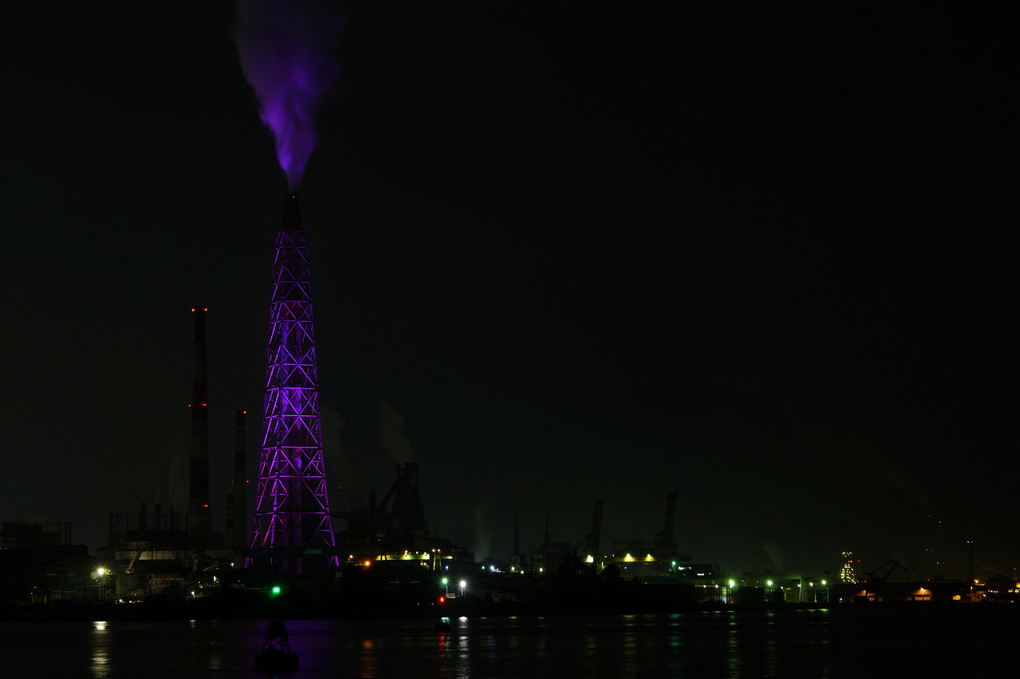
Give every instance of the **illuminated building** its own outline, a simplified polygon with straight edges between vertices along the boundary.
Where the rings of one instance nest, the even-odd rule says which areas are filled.
[[[857,576],[855,563],[853,559],[853,555],[852,551],[842,551],[842,557],[843,561],[839,575],[841,583],[857,583]]]

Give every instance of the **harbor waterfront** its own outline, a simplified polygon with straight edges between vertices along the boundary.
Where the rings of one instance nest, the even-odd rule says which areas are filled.
[[[328,620],[310,619],[285,620],[290,646],[301,662],[293,677],[591,677],[835,677],[990,676],[1008,663],[1020,616],[1013,605],[872,605],[819,608],[695,611],[680,614],[453,617],[449,629],[436,629],[435,621],[422,618]],[[268,625],[266,620],[40,620],[0,623],[0,648],[7,676],[116,677],[260,677],[254,666]]]

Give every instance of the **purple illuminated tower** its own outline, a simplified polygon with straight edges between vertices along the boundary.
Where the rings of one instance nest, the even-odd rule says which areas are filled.
[[[307,232],[302,229],[297,197],[292,194],[287,198],[282,229],[277,233],[270,318],[264,415],[264,437],[261,454],[250,556],[256,565],[288,574],[298,574],[336,566],[335,545],[328,503],[319,411]]]

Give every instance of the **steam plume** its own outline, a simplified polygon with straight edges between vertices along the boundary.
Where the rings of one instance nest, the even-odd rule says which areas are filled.
[[[297,190],[309,158],[317,142],[316,114],[321,98],[334,84],[339,74],[339,64],[335,55],[336,41],[341,29],[341,14],[336,3],[325,0],[237,0],[238,20],[234,33],[243,72],[254,89],[260,105],[260,116],[273,135],[279,162],[287,177],[291,190]]]
[[[379,427],[379,436],[382,447],[394,457],[397,462],[404,463],[411,462],[414,457],[413,449],[406,435],[404,417],[392,405],[389,401],[383,399],[378,402]]]

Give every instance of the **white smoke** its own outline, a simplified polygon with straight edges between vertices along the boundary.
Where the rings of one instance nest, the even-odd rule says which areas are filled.
[[[392,405],[389,401],[384,398],[378,402],[379,433],[380,445],[399,463],[407,463],[412,461],[414,457],[414,451],[410,444],[405,431],[405,418]]]
[[[474,557],[476,561],[483,561],[490,556],[491,545],[493,537],[491,532],[488,528],[487,516],[489,512],[490,502],[490,496],[485,496],[477,507],[475,514],[475,529],[473,549]]]
[[[769,540],[765,540],[762,545],[774,567],[777,572],[783,571],[784,557],[780,548],[776,542]]]

